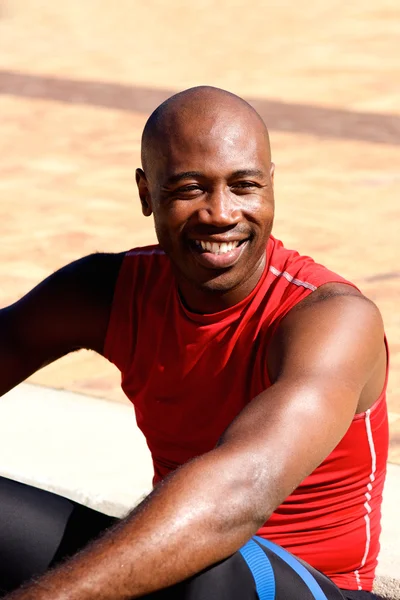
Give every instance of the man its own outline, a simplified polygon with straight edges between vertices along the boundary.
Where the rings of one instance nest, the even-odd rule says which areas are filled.
[[[144,216],[153,215],[159,246],[135,249],[122,255],[90,255],[58,271],[14,305],[1,311],[1,389],[3,393],[49,362],[79,348],[91,348],[115,363],[121,369],[123,389],[134,404],[138,422],[147,439],[155,467],[154,491],[138,508],[80,553],[9,597],[18,600],[118,600],[134,598],[249,599],[370,598],[379,545],[380,509],[388,442],[386,402],[387,356],[382,322],[377,308],[350,283],[309,259],[285,248],[271,234],[274,213],[273,174],[268,133],[259,115],[240,98],[216,88],[198,87],[173,96],[152,114],[142,136],[142,168],[135,173]]]

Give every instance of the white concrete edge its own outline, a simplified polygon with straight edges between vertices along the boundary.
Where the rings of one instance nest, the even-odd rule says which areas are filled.
[[[152,465],[149,452],[143,436],[137,427],[133,408],[123,404],[61,390],[56,390],[28,384],[22,384],[0,399],[0,475],[59,494],[107,514],[120,517],[126,514],[151,491]],[[384,493],[382,521],[381,550],[377,572],[380,576],[400,578],[400,522],[397,505],[400,494],[400,465],[389,464]]]

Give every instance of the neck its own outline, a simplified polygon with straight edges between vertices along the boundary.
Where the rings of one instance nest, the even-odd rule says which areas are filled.
[[[257,285],[266,267],[266,257],[264,253],[255,269],[250,273],[248,277],[235,287],[228,290],[213,290],[195,286],[192,282],[185,280],[178,283],[178,286],[181,299],[186,308],[192,312],[200,314],[210,314],[220,312],[237,304],[249,296]]]

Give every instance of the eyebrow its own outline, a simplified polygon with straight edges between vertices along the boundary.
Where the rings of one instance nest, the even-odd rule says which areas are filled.
[[[173,184],[177,183],[182,180],[187,179],[197,179],[206,177],[203,173],[196,171],[185,171],[187,172],[182,172],[172,175],[167,179],[166,184]],[[261,178],[265,177],[265,173],[261,170],[257,169],[241,169],[243,170],[238,170],[230,174],[229,179],[234,179],[242,177],[252,177]]]
[[[168,184],[172,184],[177,183],[183,179],[187,179],[204,178],[204,174],[200,172],[194,171],[186,171],[188,172],[183,172],[172,175],[167,179],[166,183]]]
[[[232,172],[231,178],[250,177],[262,178],[265,177],[265,173],[261,170],[257,169],[244,169],[242,170],[238,170],[233,173]]]

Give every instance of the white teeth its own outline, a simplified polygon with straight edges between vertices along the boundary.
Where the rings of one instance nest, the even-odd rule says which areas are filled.
[[[231,251],[239,245],[239,241],[237,241],[226,243],[225,242],[221,243],[212,242],[200,240],[195,242],[205,251],[210,252],[214,254],[223,254]]]

